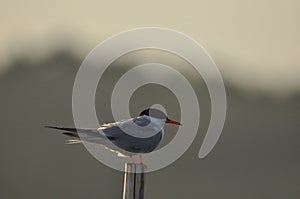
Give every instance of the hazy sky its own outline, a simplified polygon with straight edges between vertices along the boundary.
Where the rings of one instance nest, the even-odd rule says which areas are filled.
[[[218,1],[214,0],[204,1],[176,1],[172,0],[132,1],[80,1],[68,0],[62,1],[54,0],[50,1],[34,0],[0,0],[0,64],[2,71],[15,56],[25,54],[33,59],[41,59],[58,46],[69,44],[75,52],[84,55],[90,51],[93,47],[107,37],[125,30],[132,28],[147,26],[155,26],[171,28],[184,33],[194,38],[206,48],[213,58],[222,72],[222,74],[234,84],[262,90],[278,91],[279,93],[286,92],[300,88],[300,22],[300,2],[296,0],[242,0]]]

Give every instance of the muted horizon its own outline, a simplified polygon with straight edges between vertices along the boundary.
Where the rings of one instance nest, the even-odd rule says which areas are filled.
[[[15,0],[14,1],[2,0],[0,11],[1,36],[0,41],[0,72],[5,70],[17,57],[24,57],[30,60],[40,60],[47,57],[58,49],[68,49],[78,57],[83,58],[99,43],[108,37],[123,31],[133,28],[148,26],[154,26],[170,28],[179,31],[192,37],[205,47],[216,63],[224,76],[229,82],[247,90],[258,90],[279,95],[289,94],[300,90],[300,59],[299,55],[300,51],[299,40],[300,28],[298,24],[300,3],[296,1],[278,1],[274,2],[270,0],[258,1],[230,1],[222,2],[214,1],[206,2],[202,1],[180,2],[166,1],[162,2],[154,1],[148,3],[139,1],[125,2],[107,1],[90,4],[85,2],[71,1],[45,3],[36,0],[32,0],[24,2]]]

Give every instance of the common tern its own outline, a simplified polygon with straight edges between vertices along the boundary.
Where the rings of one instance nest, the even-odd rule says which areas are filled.
[[[182,124],[174,120],[169,119],[166,114],[159,110],[154,108],[149,108],[142,111],[138,117],[133,118],[112,123],[106,123],[102,125],[98,128],[93,129],[79,128],[72,128],[53,126],[45,126],[46,128],[50,128],[65,131],[62,133],[72,138],[73,139],[67,140],[67,144],[73,144],[85,142],[90,142],[94,143],[99,144],[114,152],[118,153],[118,156],[129,157],[132,163],[134,163],[132,156],[140,153],[140,163],[143,164],[141,154],[145,153],[149,153],[155,150],[161,141],[164,133],[163,128],[165,124],[182,125]],[[126,132],[130,130],[130,134]],[[149,128],[142,128],[147,126]]]

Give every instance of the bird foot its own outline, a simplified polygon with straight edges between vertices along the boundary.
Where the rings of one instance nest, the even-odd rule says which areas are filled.
[[[143,164],[142,155],[139,156],[139,161],[142,166]]]
[[[130,157],[131,163],[135,164],[135,162],[132,156],[133,155],[128,156]]]

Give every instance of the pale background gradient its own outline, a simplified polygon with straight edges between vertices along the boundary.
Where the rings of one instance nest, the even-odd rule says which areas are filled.
[[[55,0],[51,1],[31,0],[22,1],[18,0],[0,0],[0,23],[1,27],[0,36],[0,65],[2,70],[15,56],[27,54],[33,59],[40,59],[45,56],[59,45],[64,46],[69,45],[75,52],[84,56],[97,44],[107,37],[122,31],[132,28],[147,26],[156,26],[174,29],[182,32],[194,38],[206,48],[222,71],[224,76],[233,83],[243,87],[271,92],[280,95],[288,94],[292,91],[299,90],[300,84],[300,35],[300,27],[299,23],[300,13],[300,2],[296,0],[232,0],[220,1],[216,0],[206,1],[176,1],[170,0],[160,1],[156,0],[148,1],[117,1],[113,0],[103,1],[87,1],[69,0],[61,1]]]

